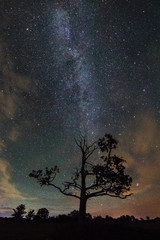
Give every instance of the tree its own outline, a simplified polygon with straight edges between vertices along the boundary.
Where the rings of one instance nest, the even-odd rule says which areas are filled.
[[[40,220],[47,220],[49,216],[49,213],[48,209],[44,208],[42,208],[38,210],[36,216],[35,214],[35,219]]]
[[[25,209],[25,205],[23,204],[20,205],[16,207],[18,208],[12,210],[15,212],[10,216],[13,216],[13,218],[18,219],[18,220],[23,218],[24,214],[26,213]]]
[[[54,184],[54,180],[59,170],[57,166],[50,169],[46,168],[44,172],[41,170],[35,171],[34,169],[28,176],[35,178],[42,187],[44,185],[51,186],[57,189],[63,194],[67,196],[76,197],[80,202],[79,209],[80,219],[84,220],[86,213],[86,208],[87,200],[92,198],[106,195],[112,197],[124,199],[132,194],[127,192],[129,192],[132,181],[132,179],[129,175],[125,175],[125,168],[123,164],[127,161],[117,156],[112,154],[118,143],[110,134],[106,134],[103,138],[89,144],[87,138],[81,135],[79,139],[75,139],[75,142],[81,152],[81,164],[80,168],[76,170],[70,181],[65,182],[63,183],[64,187],[62,188]],[[102,156],[97,158],[101,163],[96,163],[92,160],[91,162],[91,156],[95,156],[94,155],[97,150]]]
[[[26,219],[29,220],[33,220],[35,215],[35,214],[34,210],[30,210],[26,216]]]
[[[117,220],[122,221],[135,221],[135,217],[133,216],[125,215],[120,216]]]
[[[106,215],[105,218],[105,220],[110,221],[114,219],[110,216]]]
[[[75,219],[79,217],[79,211],[75,210],[74,210],[68,214],[68,217],[72,218],[76,218]]]

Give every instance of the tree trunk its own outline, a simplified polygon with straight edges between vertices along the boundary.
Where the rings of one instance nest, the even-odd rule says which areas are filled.
[[[84,198],[81,198],[80,201],[80,205],[79,210],[80,220],[83,221],[85,220],[86,212],[86,206],[87,200],[84,196]]]
[[[86,210],[86,200],[87,202],[86,193],[86,182],[85,184],[86,179],[84,178],[86,178],[85,171],[85,164],[86,160],[84,156],[82,158],[81,174],[81,187],[80,202],[79,210],[80,220],[83,221],[85,220]]]

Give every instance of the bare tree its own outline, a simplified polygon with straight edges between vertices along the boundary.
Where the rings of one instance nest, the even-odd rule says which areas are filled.
[[[76,144],[79,148],[81,152],[81,165],[80,169],[76,169],[75,173],[72,177],[71,180],[63,183],[64,187],[62,188],[54,184],[54,180],[59,170],[57,166],[50,169],[46,168],[44,173],[42,170],[35,171],[34,169],[28,176],[35,178],[41,186],[46,185],[51,186],[59,190],[63,195],[74,197],[80,200],[79,210],[80,218],[84,219],[86,215],[86,208],[87,200],[92,198],[106,195],[112,197],[124,199],[133,193],[129,193],[131,184],[132,182],[132,178],[124,172],[125,168],[123,164],[127,161],[115,155],[112,155],[112,151],[117,147],[118,142],[109,134],[105,134],[105,136],[97,141],[89,144],[87,138],[82,136],[78,139],[75,139]],[[98,157],[100,164],[94,163],[93,158],[91,161],[91,155],[92,157],[97,150],[101,155],[101,157]]]

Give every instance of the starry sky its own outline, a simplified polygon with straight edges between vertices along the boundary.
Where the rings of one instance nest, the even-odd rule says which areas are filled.
[[[34,180],[29,178],[28,174],[34,169],[41,169],[58,165],[61,170],[56,180],[57,184],[69,179],[80,159],[80,154],[73,139],[81,133],[87,135],[91,142],[108,133],[112,134],[119,142],[117,153],[127,160],[126,172],[133,177],[132,191],[134,195],[124,200],[105,197],[95,198],[88,202],[87,209],[93,216],[100,215],[110,215],[114,217],[127,214],[139,217],[155,217],[160,216],[160,81],[160,0],[69,0],[65,1],[57,0],[52,1],[46,0],[33,1],[21,0],[0,0],[0,216],[8,216],[12,213],[12,209],[22,203],[26,205],[27,210],[45,207],[49,209],[51,216],[70,212],[78,207],[78,200],[62,195],[54,189],[45,186],[41,188]]]

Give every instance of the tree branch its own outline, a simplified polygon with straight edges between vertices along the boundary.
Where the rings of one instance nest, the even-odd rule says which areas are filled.
[[[67,189],[62,190],[61,188],[52,183],[50,183],[46,184],[52,186],[60,191],[63,195],[70,196],[80,199],[80,197],[76,195],[71,193],[67,193],[65,192]]]
[[[129,196],[133,195],[133,193],[131,193],[127,195],[123,196],[110,194],[106,192],[102,189],[103,190],[97,191],[99,192],[92,193],[87,196],[87,198],[97,197],[102,196],[108,196],[118,198],[124,199],[128,197]]]
[[[81,186],[75,182],[64,182],[64,185],[68,187],[69,188],[70,187],[74,187],[80,190],[81,190]]]
[[[81,150],[83,157],[84,155],[83,159],[85,159],[85,161],[91,156],[96,149],[98,149],[98,146],[94,146],[97,142],[98,141],[93,142],[90,146],[88,146],[87,137],[83,137],[83,135],[80,140],[76,140],[78,139],[74,138],[76,144]]]
[[[88,151],[90,152],[86,154],[86,160],[91,156],[96,149],[98,149],[98,146],[95,146],[92,150]]]
[[[132,195],[134,194],[132,193],[131,193],[127,195],[123,196],[117,195],[112,195],[107,193],[106,195],[111,197],[115,197],[119,198],[124,199]]]

